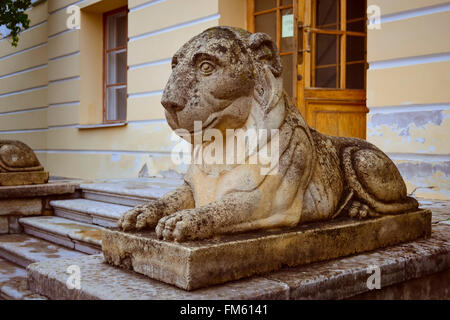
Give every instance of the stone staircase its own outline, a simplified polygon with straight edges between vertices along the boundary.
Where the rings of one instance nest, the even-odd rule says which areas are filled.
[[[65,200],[56,200],[49,202],[55,211],[53,216],[24,217],[18,220],[25,233],[19,234],[9,234],[0,236],[0,299],[46,299],[45,297],[34,294],[27,289],[26,269],[29,264],[33,263],[62,258],[73,258],[101,253],[101,234],[102,228],[115,226],[122,213],[135,206],[159,197],[172,190],[183,182],[178,179],[147,178],[145,179],[120,179],[80,185],[82,198]]]

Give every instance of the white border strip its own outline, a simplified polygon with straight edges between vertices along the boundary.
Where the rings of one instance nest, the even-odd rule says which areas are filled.
[[[9,134],[26,133],[40,132],[44,132],[48,131],[48,128],[40,128],[38,129],[32,129],[14,130],[10,130],[0,131],[0,135],[3,134]]]
[[[63,78],[61,79],[51,80],[47,83],[52,84],[53,84],[57,83],[70,81],[75,80],[79,80],[82,78],[79,76],[72,76],[74,77]]]
[[[450,110],[450,103],[446,104],[436,104],[418,105],[420,104],[414,105],[395,106],[373,107],[369,107],[370,111],[369,114],[386,114],[397,113],[418,112],[435,111],[446,110]]]
[[[60,125],[48,126],[48,130],[54,130],[62,128],[77,128],[78,124],[71,124],[67,125]]]
[[[138,93],[134,93],[128,94],[128,98],[137,98],[148,97],[152,96],[161,95],[163,94],[163,90],[158,90],[160,91],[153,91]]]
[[[194,20],[175,25],[161,29],[145,33],[140,35],[134,36],[129,38],[129,42],[131,42],[149,37],[175,30],[181,29],[187,27],[205,22],[216,20],[220,19],[220,14],[216,14]]]
[[[53,62],[67,58],[72,56],[79,55],[80,53],[80,51],[76,51],[76,52],[71,53],[60,56],[55,57],[48,59],[49,62]]]
[[[129,8],[129,12],[131,13],[150,6],[165,2],[167,0],[152,0],[147,2],[136,6],[131,8]]]
[[[143,63],[132,65],[129,66],[129,70],[133,70],[142,68],[155,66],[165,64],[171,63],[172,59],[170,58],[166,58],[168,59],[165,59],[154,61]]]
[[[432,154],[428,154],[406,153],[386,153],[392,160],[403,161],[412,161],[433,162],[450,162],[450,155]]]
[[[3,79],[11,77],[22,74],[38,70],[42,69],[47,68],[47,64],[43,64],[38,66],[33,67],[18,71],[8,74],[1,76],[0,75],[0,80]]]
[[[81,0],[76,2],[75,2],[60,8],[53,11],[49,12],[49,14],[53,14],[66,9],[67,8],[73,5],[78,5],[83,3],[89,0]]]
[[[422,56],[411,57],[380,61],[370,62],[369,66],[369,70],[377,70],[381,69],[401,67],[422,64],[439,62],[450,61],[450,52],[445,53],[441,53]]]
[[[22,114],[24,113],[37,111],[47,109],[48,107],[46,106],[44,107],[40,107],[27,109],[21,110],[12,111],[0,113],[0,117],[3,116],[11,115],[16,114]]]
[[[6,130],[0,131],[0,135],[3,134],[28,133],[31,132],[42,132],[46,131],[53,130],[68,128],[89,129],[93,128],[97,128],[95,125],[90,126],[90,125],[71,124],[67,125],[61,125],[49,126],[46,128],[32,129],[10,130]],[[156,124],[165,124],[167,120],[163,119],[156,119],[154,120],[144,120],[128,121],[126,125]],[[121,122],[120,124],[106,125],[103,127],[107,128],[116,126],[117,127],[121,127],[125,125]],[[103,128],[99,124],[98,128]]]
[[[26,52],[42,47],[48,44],[48,42],[44,42],[44,43],[39,44],[32,47],[15,52],[2,57],[0,57],[0,61],[7,59],[14,56],[19,55]]]
[[[50,154],[48,153],[57,154],[102,154],[111,155],[115,154],[132,155],[139,155],[164,156],[168,156],[172,153],[169,151],[139,151],[117,150],[77,150],[73,149],[61,150],[39,149],[33,151],[36,153],[45,153]]]
[[[12,92],[1,94],[0,93],[0,98],[6,97],[9,96],[21,94],[31,92],[40,90],[46,88],[48,88],[48,85],[43,85],[41,86],[35,87],[22,90]]]
[[[71,102],[67,102],[52,104],[49,105],[49,108],[54,108],[65,107],[74,106],[78,106],[80,105],[80,101],[73,101]]]
[[[433,6],[419,8],[407,11],[396,13],[384,15],[381,16],[381,24],[386,23],[407,19],[412,18],[448,11],[450,10],[450,3],[446,3]],[[395,0],[390,0],[393,1]]]
[[[20,32],[19,35],[23,35],[22,34],[35,29],[42,25],[47,23],[47,20],[43,21],[30,27],[27,29]],[[0,41],[1,42],[7,39],[8,38],[10,38],[10,34],[9,34],[6,36],[1,38]]]
[[[167,124],[167,123],[166,119],[152,119],[150,120],[136,120],[128,121],[128,124],[161,124],[159,123]]]
[[[49,35],[48,38],[49,40],[57,37],[61,35],[62,35],[73,32],[74,31],[78,31],[78,29],[67,29],[65,30],[64,30],[60,32],[53,34],[54,35]]]

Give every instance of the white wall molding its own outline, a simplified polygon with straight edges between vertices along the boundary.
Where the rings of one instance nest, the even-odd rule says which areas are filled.
[[[450,162],[450,155],[434,154],[430,154],[408,153],[386,153],[392,160],[401,161],[411,161],[432,162]]]
[[[164,28],[149,32],[131,37],[129,38],[129,42],[132,42],[141,39],[147,38],[156,35],[176,30],[180,29],[205,22],[216,20],[220,19],[220,14],[216,14],[212,15],[193,20],[179,24],[174,25]]]
[[[0,57],[0,61],[3,60],[7,59],[11,57],[16,56],[29,51],[42,47],[48,44],[47,40],[46,42],[36,45],[32,47],[15,52],[2,57]]]
[[[131,8],[129,8],[130,12],[130,13],[135,12],[148,7],[154,5],[165,2],[167,0],[151,0],[147,2]]]
[[[450,61],[450,51],[445,53],[441,53],[428,55],[411,57],[394,59],[370,62],[369,65],[369,70],[374,70],[392,68],[408,66],[431,63]]]
[[[3,79],[16,76],[22,74],[38,70],[42,69],[47,68],[48,65],[47,64],[43,64],[41,65],[32,67],[22,70],[18,71],[8,74],[0,76],[0,80]]]
[[[386,114],[395,113],[418,112],[433,111],[446,110],[450,110],[450,103],[446,103],[442,104],[438,104],[414,105],[392,106],[376,107],[372,107],[368,106],[370,110],[369,114],[379,114],[381,113]]]
[[[411,10],[390,14],[384,15],[381,16],[381,24],[408,19],[422,16],[427,15],[449,11],[450,11],[450,2],[433,6],[419,8]],[[396,0],[391,0],[394,1]]]

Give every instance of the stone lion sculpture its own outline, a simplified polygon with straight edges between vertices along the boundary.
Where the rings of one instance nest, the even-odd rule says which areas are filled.
[[[308,222],[329,220],[344,214],[354,217],[363,218],[386,214],[399,214],[418,208],[418,201],[407,196],[406,186],[396,166],[381,150],[366,141],[354,138],[328,136],[308,127],[304,119],[282,88],[282,66],[277,47],[267,34],[259,33],[252,34],[242,29],[227,27],[213,27],[190,39],[172,58],[172,73],[165,88],[161,102],[165,109],[167,121],[172,129],[184,129],[194,134],[194,121],[200,121],[207,125],[202,128],[229,129],[279,129],[279,146],[278,171],[272,175],[261,175],[257,165],[241,164],[223,166],[217,165],[191,164],[185,176],[185,183],[177,189],[154,201],[136,207],[121,216],[117,226],[125,231],[155,228],[159,239],[181,241],[208,238],[218,234],[284,227],[291,227]]]

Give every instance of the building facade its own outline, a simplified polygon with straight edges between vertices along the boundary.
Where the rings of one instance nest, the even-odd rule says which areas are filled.
[[[29,13],[32,27],[21,34],[18,47],[12,47],[7,36],[0,41],[0,139],[18,139],[31,146],[52,176],[90,179],[133,178],[145,171],[150,175],[159,175],[168,170],[184,171],[186,166],[173,164],[170,152],[178,142],[166,122],[160,101],[163,89],[171,71],[171,57],[180,46],[195,35],[210,27],[228,25],[270,34],[277,44],[282,55],[285,87],[310,125],[326,133],[364,138],[377,145],[395,161],[405,179],[409,191],[415,195],[439,199],[450,199],[450,145],[448,141],[450,128],[450,2],[440,0],[313,0],[49,0],[35,2]]]

